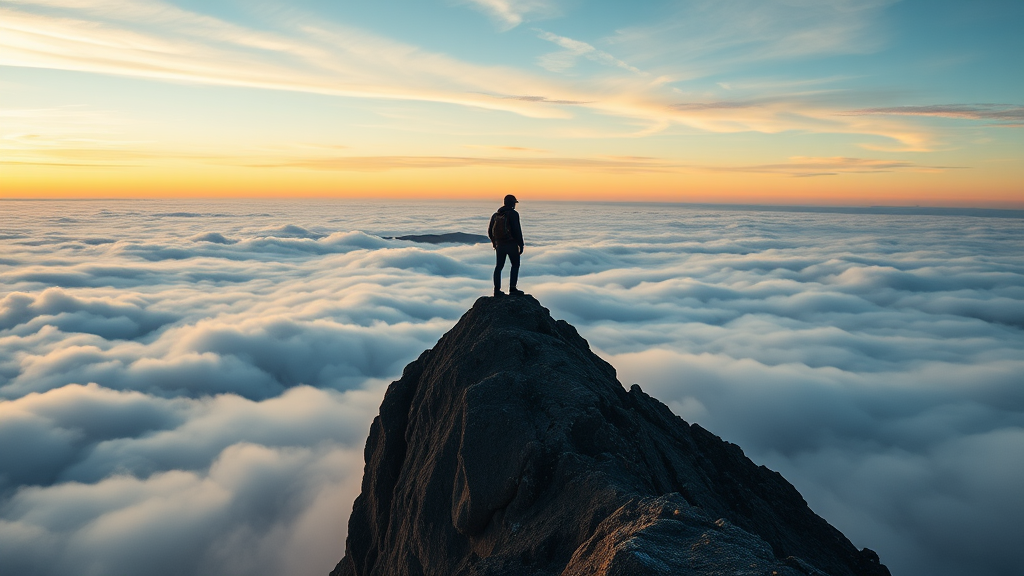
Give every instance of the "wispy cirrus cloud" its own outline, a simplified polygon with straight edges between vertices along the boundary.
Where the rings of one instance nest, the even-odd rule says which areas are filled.
[[[938,172],[965,168],[956,166],[930,166],[908,161],[844,157],[793,157],[787,162],[770,164],[735,166],[703,167],[707,170],[727,172],[738,172],[785,175],[795,177],[835,176],[842,174],[864,174],[898,172]]]
[[[551,104],[576,105],[590,104],[593,101],[567,100],[551,99],[545,96],[525,95],[507,95],[505,96],[493,96],[496,98],[507,100],[514,100],[526,102],[544,103]]]
[[[550,150],[529,147],[502,145],[466,145],[464,146],[469,148],[492,149],[515,152],[538,153],[550,153]]]
[[[506,30],[516,27],[528,19],[546,18],[556,15],[559,10],[554,0],[463,0],[468,3],[492,16],[502,29]]]
[[[778,174],[801,177],[810,176],[901,171],[934,172],[962,167],[926,165],[915,162],[843,157],[793,157],[788,162],[758,165],[698,165],[674,159],[639,156],[529,157],[515,156],[397,155],[338,155],[331,152],[351,149],[345,145],[297,144],[232,153],[197,150],[181,151],[139,142],[69,138],[50,138],[21,134],[0,138],[0,149],[5,153],[0,165],[72,166],[83,167],[138,167],[161,163],[187,161],[253,168],[293,168],[361,172],[376,172],[413,169],[454,169],[484,167],[535,170],[589,170],[640,173],[702,171]],[[759,107],[759,103],[739,102],[677,103],[684,112],[726,115],[699,117],[701,123],[730,122],[729,111]],[[513,152],[547,153],[551,151],[531,147],[466,145],[470,147]],[[514,98],[550,104],[587,104],[583,102],[566,102],[531,96],[492,96],[496,98]]]
[[[647,30],[645,47],[665,44],[667,63],[642,51],[629,39],[642,33],[629,28],[609,40],[623,56],[613,55],[587,42],[539,30],[540,37],[564,49],[541,58],[548,70],[566,70],[582,58],[607,66],[607,74],[552,78],[513,67],[472,63],[362,30],[291,11],[261,28],[236,24],[155,0],[26,0],[0,8],[0,65],[48,68],[137,77],[157,80],[314,93],[373,100],[384,99],[442,103],[509,112],[538,119],[574,119],[570,105],[586,107],[618,122],[619,137],[643,137],[679,125],[710,132],[786,132],[863,134],[896,142],[888,148],[926,150],[934,139],[927,131],[896,117],[836,115],[835,103],[805,95],[776,94],[755,106],[678,104],[684,94],[668,82],[697,75],[702,61],[728,68],[728,61],[762,52],[765,45],[807,35],[822,21],[863,31],[874,9],[838,4],[815,8],[791,24],[784,17],[788,9],[772,4],[776,23],[784,32],[760,30],[754,23],[710,26],[708,21],[731,16],[733,12],[769,10],[731,1],[728,9],[700,3],[702,24],[695,30],[671,28]],[[510,14],[543,13],[542,4],[507,2]],[[775,49],[775,57],[791,57],[804,52]],[[739,36],[753,40],[738,45],[727,39]],[[848,8],[846,18],[856,25],[835,16]],[[853,50],[836,45],[822,50]],[[695,37],[707,44],[686,44]],[[690,39],[680,44],[676,34]]]
[[[1011,123],[1015,126],[1024,126],[1024,106],[1005,104],[947,104],[943,105],[907,106],[868,108],[843,112],[842,115],[853,116],[885,115],[904,116],[924,116],[957,119],[998,121]]]
[[[316,157],[246,164],[251,167],[278,168],[305,168],[319,170],[329,170],[371,172],[407,169],[444,169],[480,167],[491,167],[520,169],[609,171],[620,172],[661,172],[677,170],[680,165],[653,158],[627,157],[585,158],[551,157],[492,157],[450,156],[345,156],[341,157]],[[525,148],[504,148],[515,151],[533,151]]]
[[[510,94],[526,89],[534,93],[564,93],[558,100],[581,100],[573,89],[548,82],[506,67],[475,65],[357,29],[297,17],[278,23],[281,31],[255,30],[156,1],[132,0],[114,5],[104,0],[69,2],[30,0],[11,8],[0,8],[0,65],[51,68],[123,75],[165,80],[307,92],[352,97],[443,102],[510,111],[535,117],[564,117],[564,113],[520,100],[497,100],[479,95],[484,89]]]
[[[624,27],[607,40],[624,52],[629,60],[681,78],[691,78],[720,73],[753,61],[801,58],[836,54],[867,53],[878,49],[885,43],[875,24],[883,9],[895,0],[828,0],[820,2],[789,2],[782,0],[700,0],[679,4],[675,10],[655,24]]]
[[[538,65],[552,72],[561,72],[575,66],[577,59],[581,57],[604,65],[616,67],[627,70],[634,73],[643,75],[644,72],[604,51],[597,49],[589,43],[558,35],[542,30],[536,30],[540,38],[556,44],[565,50],[545,54],[538,59]]]
[[[0,149],[8,160],[20,151],[30,151],[80,148],[109,149],[138,144],[138,140],[126,140],[121,133],[127,123],[118,114],[108,111],[91,109],[81,106],[62,106],[49,108],[22,108],[0,109]]]
[[[280,160],[254,161],[242,158],[235,160],[249,167],[270,168],[304,168],[309,169],[366,172],[417,169],[453,169],[477,167],[489,167],[534,170],[574,170],[645,173],[721,172],[771,174],[795,177],[805,177],[898,172],[940,172],[964,167],[927,165],[909,161],[843,157],[792,157],[788,162],[754,165],[715,165],[687,163],[668,159],[642,156],[561,157],[506,157],[440,156],[321,156]],[[515,147],[496,147],[504,150],[537,152],[532,149]]]
[[[752,102],[732,101],[712,101],[708,102],[689,102],[673,104],[669,106],[672,110],[684,111],[732,110],[750,108],[758,105]]]

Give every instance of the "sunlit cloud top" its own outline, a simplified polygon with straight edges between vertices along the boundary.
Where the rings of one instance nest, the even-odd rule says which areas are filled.
[[[577,197],[584,189],[612,199],[627,194],[662,200],[872,201],[895,197],[906,202],[963,203],[968,186],[977,202],[999,204],[1024,203],[1020,193],[1024,83],[1012,60],[1024,49],[1017,26],[1024,23],[1024,7],[1013,1],[949,2],[735,0],[645,3],[639,7],[610,2],[531,0],[394,1],[361,5],[315,1],[243,3],[142,0],[19,0],[0,2],[0,59],[5,96],[0,113],[0,153],[12,177],[4,196],[125,191],[149,184],[153,193],[174,194],[164,175],[171,172],[181,194],[286,194],[275,181],[287,172],[294,194],[417,195],[423,188],[468,196],[490,181],[535,190],[542,197]],[[839,157],[860,165],[921,166],[914,177],[862,179],[840,170],[829,195],[790,181],[750,177],[752,166],[831,161]],[[598,176],[612,157],[651,157],[659,175],[635,181]],[[389,176],[361,177],[401,157],[411,170],[438,166],[437,158],[461,158],[418,181]],[[544,150],[547,157],[510,160],[499,156],[501,150]]]

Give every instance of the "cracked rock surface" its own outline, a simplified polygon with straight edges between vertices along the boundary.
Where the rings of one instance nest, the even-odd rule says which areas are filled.
[[[451,331],[404,369],[402,377],[390,385],[367,438],[362,492],[353,505],[345,553],[331,576],[396,576],[645,575],[888,576],[889,572],[872,550],[857,550],[845,536],[811,511],[797,490],[780,475],[747,459],[739,447],[726,442],[695,424],[688,424],[635,385],[628,391],[617,381],[613,367],[595,355],[571,325],[554,319],[533,297],[480,298]]]

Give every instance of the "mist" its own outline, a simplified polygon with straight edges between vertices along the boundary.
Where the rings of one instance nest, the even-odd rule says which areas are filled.
[[[0,572],[7,574],[326,574],[343,553],[347,518],[362,475],[362,444],[387,384],[489,290],[494,255],[488,244],[427,244],[386,238],[411,234],[482,233],[497,203],[156,201],[3,201],[0,268]],[[783,473],[817,512],[860,546],[875,549],[894,574],[1013,575],[1024,561],[1018,538],[1024,531],[1024,381],[1024,228],[1016,214],[833,212],[675,205],[532,203],[524,193],[520,206],[527,243],[519,286],[577,328],[627,385],[636,383],[682,416],[741,446],[754,461]]]

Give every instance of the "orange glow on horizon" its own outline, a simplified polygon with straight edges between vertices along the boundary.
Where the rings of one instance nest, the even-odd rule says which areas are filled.
[[[0,176],[0,198],[46,199],[67,198],[294,198],[492,199],[512,192],[526,199],[569,201],[635,201],[701,203],[833,205],[905,205],[1008,208],[1024,208],[1020,186],[1015,182],[990,182],[979,186],[970,171],[932,173],[844,174],[803,178],[776,174],[677,172],[595,172],[485,168],[442,168],[360,172],[339,172],[280,168],[248,169],[229,167],[142,167],[131,169],[96,167],[63,169],[46,166],[7,166]]]

